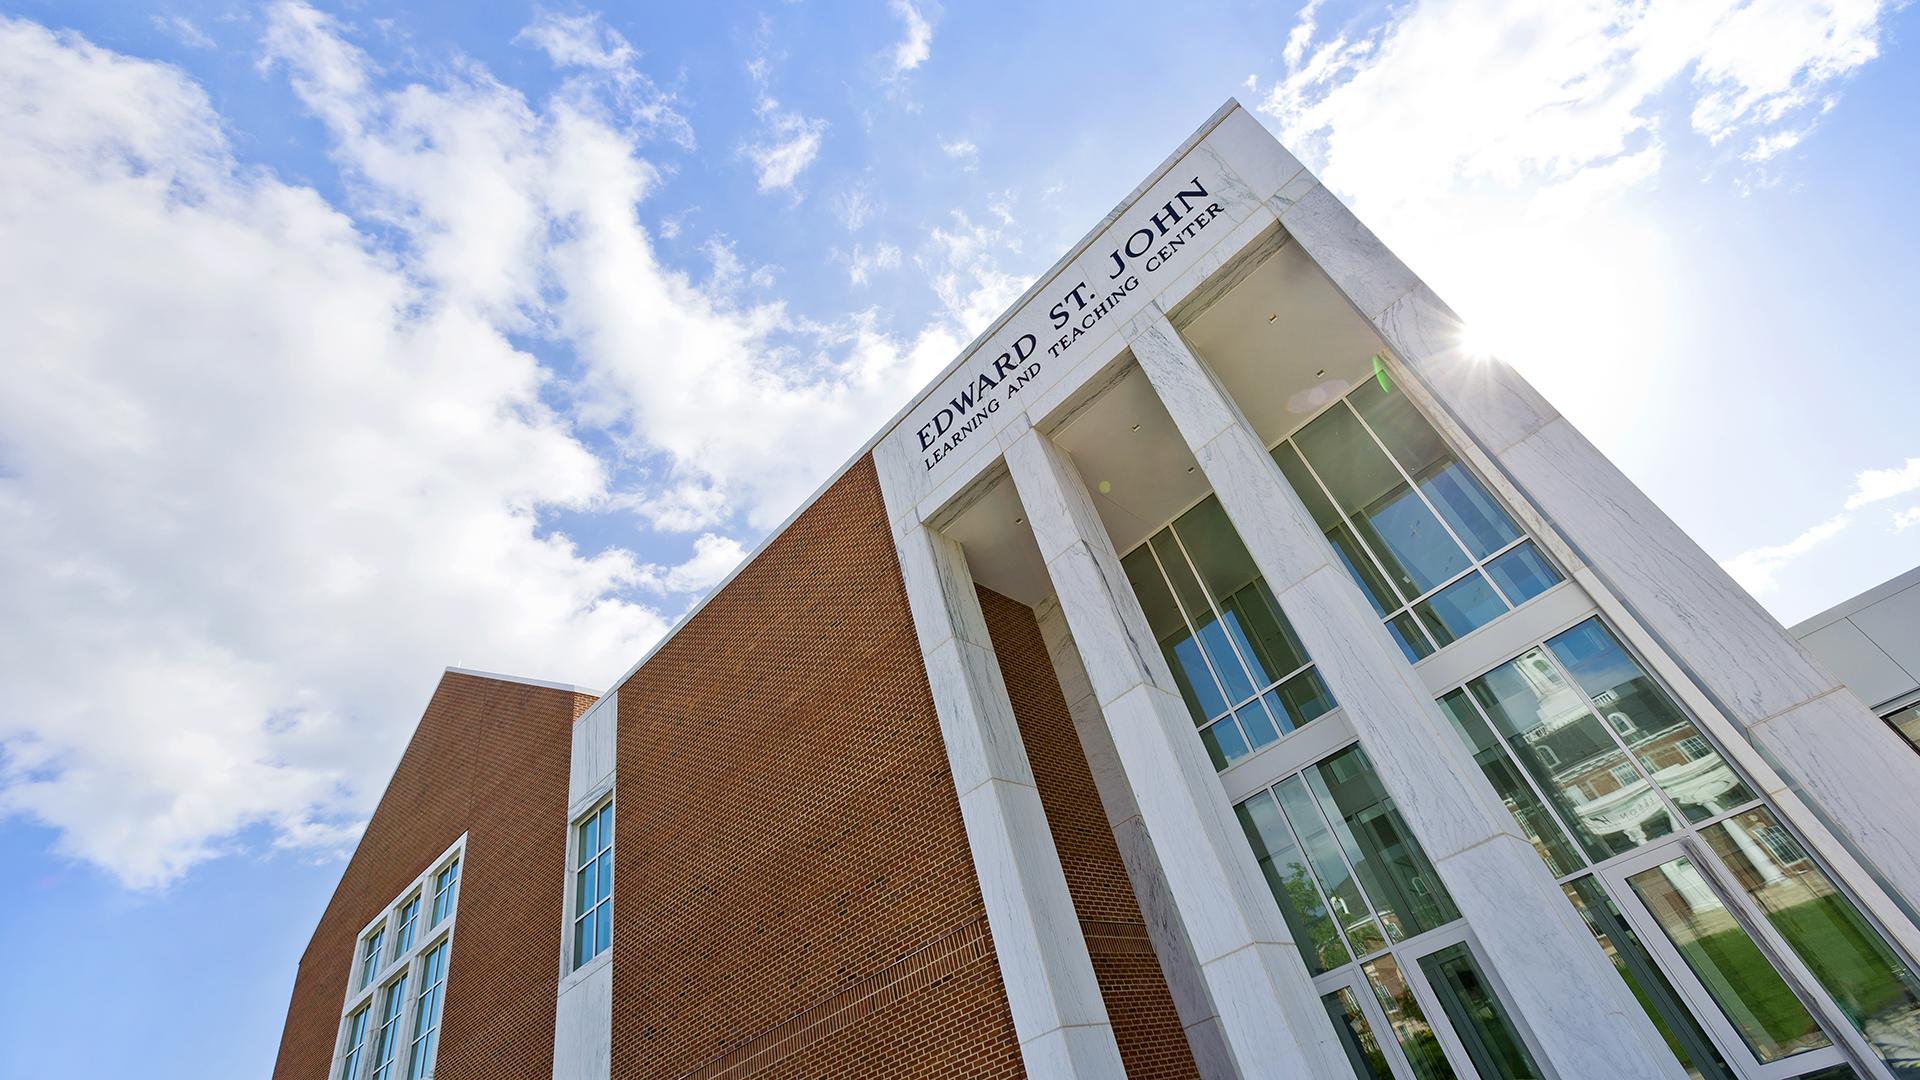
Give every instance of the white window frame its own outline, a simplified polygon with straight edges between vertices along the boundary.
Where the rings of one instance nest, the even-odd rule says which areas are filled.
[[[422,986],[420,980],[425,956],[443,942],[448,943],[448,963],[460,905],[459,890],[456,886],[451,909],[440,923],[429,925],[435,881],[439,873],[456,860],[461,863],[460,877],[465,877],[467,837],[464,833],[393,896],[355,935],[347,992],[342,1004],[334,1051],[326,1080],[370,1080],[385,989],[404,976],[408,981],[395,1033],[396,1047],[391,1077],[396,1080],[406,1077],[415,1031],[417,1004]],[[343,1075],[351,1018],[364,1007],[369,1014],[364,1046],[353,1076]],[[394,954],[399,914],[405,905],[416,898],[422,901],[412,941],[404,951]],[[386,931],[382,955],[371,978],[360,984],[366,941],[377,929]],[[421,1080],[434,1076],[439,1041],[436,1037],[434,1051]],[[441,1007],[444,1013],[444,986]]]
[[[562,964],[563,980],[592,970],[609,961],[612,953],[611,934],[608,947],[576,964],[576,936],[579,931],[581,913],[577,912],[581,827],[590,818],[610,807],[614,809],[609,821],[616,831],[619,817],[613,786],[609,784],[584,801],[585,809],[571,816],[568,825],[565,861],[566,884],[563,904]],[[618,860],[616,842],[610,839],[600,849],[614,855],[616,870],[607,895],[603,900],[608,918],[612,918],[614,898],[617,888]]]

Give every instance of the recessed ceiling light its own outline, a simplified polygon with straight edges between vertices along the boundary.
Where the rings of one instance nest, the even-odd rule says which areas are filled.
[[[1140,430],[1141,425],[1139,423],[1135,423],[1131,425],[1130,430],[1136,432]]]
[[[1273,323],[1277,318],[1277,313],[1269,314],[1268,322]]]
[[[1196,470],[1194,466],[1189,466],[1185,469],[1187,473],[1192,473]]]
[[[1323,378],[1327,375],[1326,369],[1321,369],[1316,372],[1315,378]]]
[[[1023,523],[1024,517],[1017,516],[1013,519],[1013,523],[1017,525]]]

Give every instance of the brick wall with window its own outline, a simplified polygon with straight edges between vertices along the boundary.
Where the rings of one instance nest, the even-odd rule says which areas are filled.
[[[300,962],[275,1069],[275,1080],[320,1080],[328,1076],[360,930],[462,834],[468,835],[458,894],[458,944],[450,952],[435,1080],[505,1080],[550,1073],[566,823],[567,767],[571,724],[592,699],[572,692],[449,672],[442,678]]]
[[[619,699],[612,1064],[614,1076],[1012,1077],[1022,1074],[1017,1044],[871,457],[859,461],[812,504],[624,685]]]

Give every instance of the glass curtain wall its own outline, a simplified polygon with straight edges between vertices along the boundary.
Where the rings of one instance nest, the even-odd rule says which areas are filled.
[[[1463,941],[1421,955],[1415,939],[1455,923],[1461,916],[1436,871],[1402,819],[1363,749],[1353,744],[1236,805],[1236,812],[1291,933],[1312,973],[1322,977],[1357,970],[1379,1006],[1409,1071],[1423,1080],[1447,1080],[1457,1075],[1408,979],[1403,965],[1418,963],[1470,1056],[1485,1076],[1537,1077],[1526,1049]],[[1359,1076],[1393,1076],[1369,1024],[1345,987],[1322,998]],[[1483,1049],[1493,1066],[1479,1062]]]
[[[1360,385],[1271,451],[1274,459],[1410,661],[1418,661],[1559,583],[1563,578],[1384,372]]]
[[[1121,560],[1216,769],[1224,769],[1333,708],[1334,701],[1216,498],[1211,494]]]
[[[1691,1075],[1717,1079],[1735,1075],[1625,920],[1600,876],[1590,872],[1666,837],[1691,833],[1712,851],[1871,1047],[1897,1072],[1920,1076],[1920,986],[1897,954],[1657,682],[1596,617],[1582,622],[1441,697],[1441,706],[1487,778]],[[1729,909],[1691,856],[1681,855],[1627,877],[1627,884],[1755,1057],[1762,1064],[1832,1044],[1821,1025]]]

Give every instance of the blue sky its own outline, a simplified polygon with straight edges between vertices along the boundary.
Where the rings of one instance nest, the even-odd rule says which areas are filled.
[[[261,1076],[270,1064],[297,956],[440,668],[448,663],[601,686],[625,668],[926,379],[1227,97],[1237,95],[1706,547],[1785,621],[1793,622],[1920,562],[1920,367],[1906,353],[1920,223],[1910,192],[1920,156],[1915,10],[1877,1],[1551,4],[1518,3],[1049,5],[818,2],[625,6],[215,2],[63,4],[0,0],[0,364],[0,846],[0,953],[19,976],[0,983],[0,1076]]]

